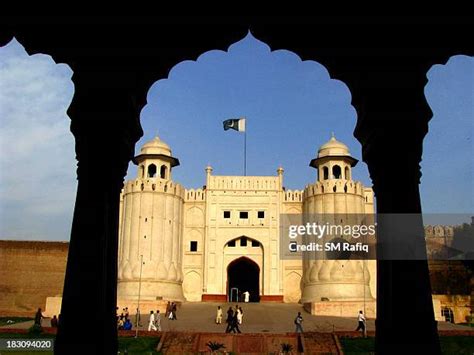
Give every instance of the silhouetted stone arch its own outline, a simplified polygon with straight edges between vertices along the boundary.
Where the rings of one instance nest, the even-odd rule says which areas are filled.
[[[350,88],[352,104],[357,112],[357,124],[354,134],[362,145],[363,161],[367,163],[377,199],[377,213],[421,213],[419,186],[422,145],[432,113],[423,94],[427,72],[434,64],[445,63],[451,56],[459,54],[474,55],[472,37],[472,21],[469,17],[427,16],[374,18],[351,16],[258,17],[204,18],[200,16],[164,18],[158,17],[141,19],[75,18],[72,22],[38,16],[25,19],[12,17],[1,22],[0,45],[8,43],[15,35],[29,54],[42,53],[51,55],[57,63],[67,63],[74,71],[75,96],[68,112],[76,142],[78,186],[64,288],[61,319],[55,344],[56,354],[74,353],[79,343],[87,346],[91,353],[117,354],[117,329],[115,319],[119,196],[128,164],[134,153],[135,144],[143,134],[139,120],[150,86],[159,79],[166,78],[171,68],[183,60],[192,59],[209,50],[225,48],[244,37],[250,27],[254,36],[271,46],[272,50],[284,49],[296,52],[303,60],[314,59],[326,67],[331,77],[342,81]],[[377,286],[378,290],[376,352],[382,353],[410,351],[438,354],[440,349],[433,309],[426,261],[379,260],[377,266]],[[77,337],[83,330],[83,324],[77,321],[77,309],[95,309],[95,332],[82,340]],[[382,253],[385,238],[390,238],[390,228],[380,228],[377,238]],[[107,186],[89,183],[97,176],[108,176]],[[415,322],[409,322],[399,314],[405,314],[408,308]],[[403,156],[404,170],[395,164]],[[405,329],[403,338],[392,329]],[[84,270],[94,270],[90,277],[84,277]],[[407,230],[407,236],[416,235],[415,231]],[[408,288],[411,297],[405,297]]]

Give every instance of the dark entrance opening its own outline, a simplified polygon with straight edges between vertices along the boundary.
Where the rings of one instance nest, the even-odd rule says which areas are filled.
[[[239,296],[238,301],[243,303],[244,299],[244,292],[248,291],[250,294],[249,302],[259,302],[260,298],[259,291],[259,266],[252,260],[246,257],[241,257],[230,263],[227,269],[227,278],[228,282],[227,287],[227,292],[228,300],[230,300],[230,294],[232,289],[238,289]],[[236,299],[233,297],[232,302]]]

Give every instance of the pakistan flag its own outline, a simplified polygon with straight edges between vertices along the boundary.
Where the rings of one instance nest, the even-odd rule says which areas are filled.
[[[226,131],[230,129],[233,129],[240,132],[245,132],[245,118],[241,118],[237,119],[228,119],[223,122],[223,126]]]

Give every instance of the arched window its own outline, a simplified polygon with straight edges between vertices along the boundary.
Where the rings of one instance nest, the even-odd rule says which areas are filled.
[[[323,167],[323,174],[324,180],[327,180],[329,177],[329,171],[328,167]]]
[[[160,169],[160,176],[162,179],[166,179],[167,177],[167,169],[166,165],[162,165]]]
[[[155,164],[150,164],[148,167],[148,176],[149,178],[153,178],[156,177],[157,169]]]
[[[346,180],[350,180],[351,179],[350,175],[350,171],[349,167],[346,166],[345,169],[345,178]]]
[[[333,165],[332,171],[333,177],[336,179],[340,179],[342,178],[341,174],[342,175],[341,167],[339,165],[335,165],[334,167]]]

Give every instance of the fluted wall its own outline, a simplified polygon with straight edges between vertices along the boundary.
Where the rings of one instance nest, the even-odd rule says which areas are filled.
[[[139,179],[126,182],[121,198],[122,206],[119,245],[118,288],[118,298],[130,299],[138,297],[139,281],[141,272],[141,299],[151,299],[184,300],[182,286],[183,277],[182,272],[182,240],[184,197],[185,192],[182,186],[171,181],[158,178]],[[142,270],[140,263],[143,259]]]
[[[303,264],[303,289],[301,303],[321,301],[323,299],[336,300],[354,300],[373,299],[370,287],[371,276],[369,270],[368,261],[356,260],[325,260],[308,253],[304,253]],[[366,213],[373,213],[373,193],[359,182],[343,179],[329,179],[306,186],[303,195],[303,207],[305,222],[313,222],[316,214],[322,223],[340,224],[343,218],[343,224],[356,224],[360,223],[357,216]]]

